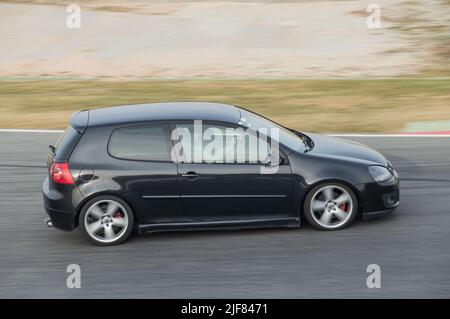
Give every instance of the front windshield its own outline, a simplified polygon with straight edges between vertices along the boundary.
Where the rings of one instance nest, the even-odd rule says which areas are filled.
[[[301,152],[305,152],[305,146],[301,138],[292,132],[285,128],[269,120],[254,113],[241,109],[241,115],[240,124],[253,128],[257,130],[262,128],[266,128],[270,131],[271,128],[279,128],[279,143],[289,148],[294,151]]]

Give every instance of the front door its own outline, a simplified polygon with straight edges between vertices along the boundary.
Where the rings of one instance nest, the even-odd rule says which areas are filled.
[[[293,217],[293,181],[290,167],[287,161],[278,167],[277,173],[265,174],[261,172],[262,163],[259,159],[255,162],[249,162],[251,148],[246,147],[238,149],[237,144],[238,134],[229,132],[236,128],[232,125],[202,122],[202,130],[195,130],[193,124],[185,123],[177,123],[176,128],[190,134],[190,142],[184,135],[180,140],[183,151],[183,158],[178,168],[181,200],[186,216],[196,222],[219,221],[260,220]],[[221,143],[215,144],[217,146],[212,152],[208,152],[208,146],[217,139],[222,139]],[[202,147],[198,148],[194,139],[199,138],[198,134],[202,134]],[[226,159],[230,151],[234,152],[235,160],[231,163]],[[245,152],[245,162],[238,161],[240,150]],[[197,159],[195,153],[202,152],[202,160]]]

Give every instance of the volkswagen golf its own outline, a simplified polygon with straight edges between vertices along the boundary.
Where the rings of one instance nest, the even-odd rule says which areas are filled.
[[[70,119],[70,124],[55,145],[51,145],[48,160],[48,175],[43,184],[44,208],[49,217],[46,224],[69,232],[78,227],[84,237],[94,244],[103,246],[122,243],[133,233],[184,230],[271,227],[299,227],[303,219],[318,230],[338,230],[350,225],[358,215],[365,219],[390,213],[399,205],[399,177],[389,161],[377,151],[359,143],[317,134],[304,133],[282,126],[243,108],[217,103],[179,102],[120,106],[76,112]]]

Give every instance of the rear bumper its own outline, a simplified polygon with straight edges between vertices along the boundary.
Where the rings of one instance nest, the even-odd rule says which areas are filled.
[[[42,191],[44,204],[44,209],[48,216],[50,217],[53,227],[66,231],[70,231],[77,227],[77,207],[73,203],[78,201],[80,198],[78,189],[74,186],[61,186],[57,189],[53,187],[50,189],[48,177],[44,182]]]
[[[56,228],[61,230],[68,231],[72,231],[75,227],[75,223],[76,215],[72,212],[60,211],[51,209],[47,207],[44,207],[45,210],[48,216],[50,217],[52,225]]]

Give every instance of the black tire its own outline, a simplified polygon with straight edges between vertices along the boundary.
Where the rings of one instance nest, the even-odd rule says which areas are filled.
[[[358,211],[358,201],[357,197],[352,189],[348,186],[344,184],[337,182],[326,182],[328,183],[323,183],[316,186],[309,191],[305,199],[303,207],[304,211],[304,215],[309,224],[315,228],[321,230],[339,230],[344,228],[348,226],[353,222],[357,215]],[[326,186],[333,186],[344,190],[350,195],[351,201],[351,209],[349,204],[347,219],[339,223],[339,222],[334,226],[324,226],[324,224],[320,222],[320,218],[313,216],[313,211],[311,210],[311,206],[313,198],[319,191],[323,190]],[[337,217],[331,212],[332,218],[336,219]]]
[[[133,232],[134,228],[134,216],[133,212],[131,208],[126,202],[119,198],[114,196],[105,195],[103,196],[95,197],[87,202],[83,207],[79,215],[79,227],[82,234],[89,242],[95,245],[100,246],[109,246],[121,244],[127,240]],[[120,204],[120,214],[127,213],[127,223],[126,228],[123,232],[120,229],[120,237],[114,240],[106,242],[96,238],[96,236],[90,234],[86,227],[85,222],[86,215],[91,207],[95,206],[95,204],[101,204],[104,202],[115,202]],[[126,212],[122,212],[123,209]]]

